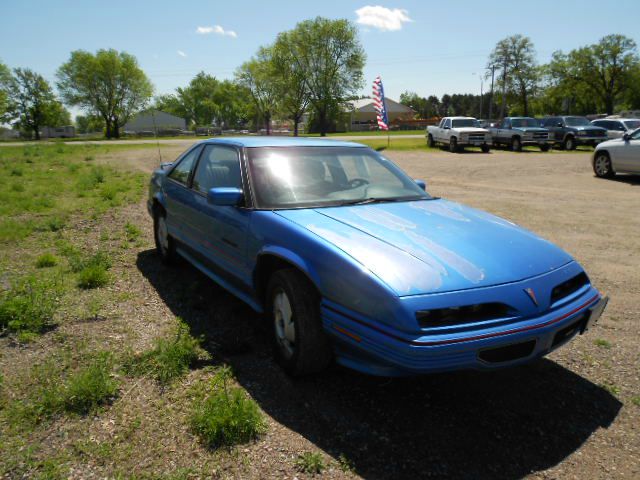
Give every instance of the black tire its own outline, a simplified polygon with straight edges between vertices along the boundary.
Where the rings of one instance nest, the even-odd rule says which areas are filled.
[[[481,147],[482,152],[484,153],[488,153],[490,150],[490,148],[488,144],[483,144]]]
[[[522,145],[521,141],[519,137],[516,136],[512,138],[511,143],[511,150],[515,152],[521,152],[522,150]]]
[[[547,144],[541,144],[539,147],[542,152],[548,152],[550,150],[550,146]]]
[[[450,137],[449,147],[449,151],[453,153],[455,153],[459,151],[458,145],[457,142],[457,138],[452,136],[453,137]]]
[[[271,277],[267,288],[266,307],[266,313],[271,325],[274,354],[278,363],[292,376],[301,376],[319,372],[326,368],[332,359],[333,353],[330,341],[323,328],[320,313],[320,298],[314,287],[304,275],[295,269],[283,269],[275,272]],[[290,313],[288,325],[293,325],[292,340],[287,335],[287,329],[278,299],[284,294],[289,304]]]
[[[428,134],[427,139],[427,145],[429,148],[433,148],[435,147],[435,143],[432,135],[430,134]]]
[[[170,236],[166,230],[166,213],[159,207],[154,210],[154,239],[156,247],[156,250],[162,261],[164,263],[168,265],[175,263],[177,257],[174,239]],[[164,236],[163,231],[166,236],[166,241],[159,237]]]
[[[563,142],[563,147],[564,149],[569,151],[577,149],[576,148],[576,143],[574,137],[571,136],[567,136]]]
[[[603,151],[601,152],[597,152],[594,156],[593,162],[592,164],[594,172],[597,177],[604,178],[611,178],[615,176],[615,172],[613,169],[609,154]]]

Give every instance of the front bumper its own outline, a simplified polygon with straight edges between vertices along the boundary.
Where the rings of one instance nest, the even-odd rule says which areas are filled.
[[[571,340],[575,335],[583,333],[600,318],[608,300],[591,287],[580,298],[561,308],[532,319],[528,319],[499,329],[477,330],[457,338],[444,340],[426,336],[410,337],[381,328],[326,303],[322,304],[322,315],[325,328],[335,339],[336,356],[338,363],[361,372],[375,375],[392,376],[430,373],[466,369],[497,369],[528,362],[544,356]]]
[[[578,136],[573,137],[575,138],[577,145],[581,145],[590,144],[596,145],[603,142],[608,140],[608,138],[606,137],[592,137]]]

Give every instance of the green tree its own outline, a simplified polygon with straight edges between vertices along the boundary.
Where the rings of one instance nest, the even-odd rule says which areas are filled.
[[[272,47],[261,47],[256,56],[243,64],[236,72],[236,78],[238,83],[249,91],[258,112],[265,125],[267,135],[270,135],[270,129],[271,119],[277,107],[278,95],[278,86],[271,76],[273,69],[273,51]]]
[[[298,136],[299,124],[311,101],[311,94],[303,70],[296,67],[295,59],[294,36],[291,32],[282,32],[278,36],[273,47],[272,64],[273,72],[272,77],[276,84],[279,109],[285,116],[294,122],[294,136]]]
[[[554,84],[564,91],[568,91],[573,87],[581,87],[586,94],[596,100],[598,109],[602,108],[608,115],[613,113],[617,103],[623,96],[632,84],[633,74],[639,63],[636,43],[631,39],[622,35],[608,35],[595,44],[573,50],[567,54],[561,52],[555,52],[553,58],[548,67],[548,72]]]
[[[339,106],[355,95],[363,86],[363,68],[366,56],[359,41],[356,27],[347,20],[333,20],[319,17],[299,23],[288,35],[294,68],[298,71],[306,84],[310,96],[310,100],[320,127],[321,136],[326,135],[330,119],[330,113],[338,110]]]
[[[13,73],[13,77],[10,79],[7,91],[8,97],[8,117],[14,121],[14,125],[24,131],[32,133],[36,140],[40,140],[40,129],[44,126],[58,126],[70,123],[70,115],[56,98],[48,82],[39,74],[29,69],[16,68]]]
[[[87,133],[102,132],[104,129],[104,121],[100,116],[96,115],[77,115],[75,119],[75,123],[78,133],[86,134]]]
[[[107,138],[120,137],[120,129],[132,115],[145,107],[153,92],[152,84],[139,66],[135,57],[127,53],[110,50],[100,50],[94,54],[80,50],[71,53],[71,58],[58,69],[57,74],[58,81],[57,85],[66,104],[83,108],[92,114],[99,114],[104,120]]]
[[[5,120],[5,116],[8,110],[9,104],[8,99],[9,95],[8,91],[11,83],[12,78],[11,73],[8,67],[0,61],[0,123]]]
[[[505,117],[508,95],[511,95],[518,99],[523,115],[529,116],[529,101],[538,83],[539,77],[539,71],[536,64],[534,45],[528,37],[519,34],[505,38],[498,42],[489,57],[487,69],[495,65],[499,73],[497,84],[502,89],[500,117]]]

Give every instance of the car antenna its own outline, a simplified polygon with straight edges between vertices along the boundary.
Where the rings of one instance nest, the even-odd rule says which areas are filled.
[[[151,112],[154,130],[154,135],[156,140],[158,153],[159,157],[159,161],[160,167],[162,164],[162,158],[161,153],[158,136],[157,128],[155,118],[155,110],[151,108]]]

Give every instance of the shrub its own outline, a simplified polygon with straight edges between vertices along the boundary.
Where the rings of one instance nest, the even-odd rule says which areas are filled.
[[[134,224],[127,222],[125,225],[125,231],[126,237],[129,242],[133,242],[134,241],[140,237],[142,233],[139,227]]]
[[[52,324],[53,316],[57,309],[59,301],[58,297],[59,289],[57,282],[51,279],[39,280],[31,276],[17,282],[12,288],[0,295],[0,328],[6,328],[10,331],[16,333],[25,332],[40,333]]]
[[[55,216],[50,218],[46,221],[46,225],[47,229],[53,232],[55,232],[59,231],[63,229],[67,221],[63,218],[58,216]]]
[[[88,366],[70,375],[65,384],[62,396],[62,406],[65,411],[83,414],[89,413],[99,406],[104,404],[111,400],[116,394],[118,389],[118,382],[111,375],[111,362],[110,357],[106,354],[101,354],[92,360]]]
[[[109,283],[110,277],[107,270],[103,265],[97,264],[93,264],[87,266],[79,272],[78,281],[78,287],[85,289],[92,289],[101,287],[106,285]]]
[[[69,257],[69,261],[72,271],[76,273],[92,266],[99,266],[106,270],[110,269],[112,265],[111,259],[106,252],[100,251],[91,256],[81,256],[80,252],[72,246],[63,247],[66,253],[62,253]]]
[[[253,440],[266,431],[266,423],[258,406],[254,400],[246,396],[245,392],[239,388],[229,386],[228,381],[231,374],[229,368],[225,367],[220,370],[213,379],[208,395],[196,402],[191,415],[190,422],[193,432],[199,436],[201,440],[207,447],[212,448],[223,446],[231,446]]]
[[[58,262],[58,258],[51,253],[44,253],[37,258],[36,263],[36,268],[46,268],[55,266]]]
[[[176,334],[170,338],[160,338],[156,340],[154,348],[141,356],[130,361],[127,370],[135,374],[149,374],[162,384],[166,385],[176,378],[181,376],[187,372],[189,368],[198,357],[200,342],[191,336],[188,327],[180,321]]]
[[[325,466],[322,455],[317,452],[304,452],[297,457],[295,464],[296,469],[301,472],[309,474],[320,474],[324,470]]]

